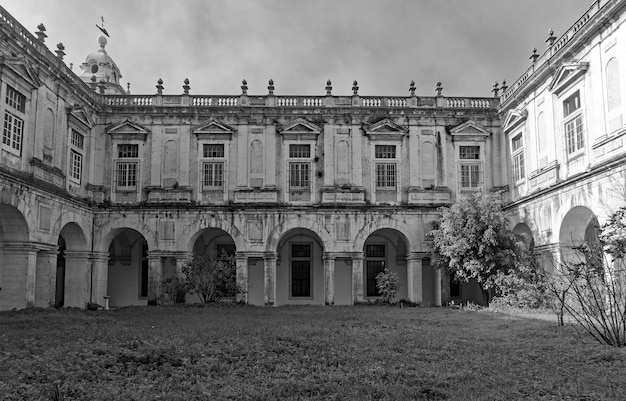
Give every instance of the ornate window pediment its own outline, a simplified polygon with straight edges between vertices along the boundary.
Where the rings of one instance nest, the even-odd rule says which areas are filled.
[[[503,130],[505,133],[510,131],[516,128],[524,122],[527,119],[528,113],[526,109],[520,111],[518,110],[512,110],[508,112],[504,121],[503,126]]]
[[[301,118],[298,118],[293,121],[289,123],[284,125],[279,129],[279,133],[286,139],[316,139],[319,134],[321,133],[322,129],[318,126],[305,119]]]
[[[39,88],[42,84],[38,77],[37,73],[33,69],[25,59],[17,57],[12,57],[0,56],[0,65],[3,65],[7,67],[26,82],[34,89]]]
[[[106,133],[112,136],[113,139],[129,140],[136,139],[144,141],[149,133],[151,133],[149,129],[137,123],[132,122],[127,119],[121,122],[111,125],[106,129]]]
[[[473,120],[469,120],[464,123],[451,129],[450,132],[454,140],[475,140],[483,141],[492,133]]]
[[[579,63],[572,63],[564,64],[558,69],[549,86],[549,90],[554,93],[558,94],[565,89],[574,82],[586,72],[589,66],[589,62],[581,62]]]
[[[372,139],[400,139],[404,136],[408,135],[409,129],[394,122],[390,118],[386,118],[382,120],[375,123],[364,126],[365,135],[368,136]]]
[[[92,128],[95,124],[91,116],[84,107],[71,107],[67,109],[68,115],[68,119],[70,122],[80,126],[88,130]]]
[[[192,133],[199,138],[208,139],[231,139],[233,134],[236,132],[235,128],[228,125],[220,122],[214,119],[212,119],[199,125],[192,129]]]

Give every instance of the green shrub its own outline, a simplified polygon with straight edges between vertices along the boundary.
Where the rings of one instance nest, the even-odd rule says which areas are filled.
[[[176,304],[185,303],[185,298],[189,291],[189,286],[185,279],[178,277],[171,277],[162,281],[161,288],[160,303],[162,304],[171,305]]]
[[[388,303],[392,303],[396,297],[399,291],[399,277],[395,272],[391,272],[388,268],[385,268],[383,272],[379,273],[376,277],[376,284],[377,288],[381,295],[383,302]]]

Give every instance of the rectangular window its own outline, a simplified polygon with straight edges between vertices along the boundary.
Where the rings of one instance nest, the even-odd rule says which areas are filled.
[[[289,184],[290,190],[310,190],[310,163],[295,163],[289,163]]]
[[[291,244],[291,295],[294,297],[311,297],[311,244]]]
[[[118,189],[127,190],[132,190],[136,189],[137,185],[138,169],[138,162],[118,162],[116,170],[116,184]]]
[[[460,146],[459,151],[459,158],[465,160],[479,160],[480,158],[480,146]]]
[[[82,155],[74,150],[70,150],[70,178],[80,182],[81,178],[82,164]]]
[[[566,146],[568,155],[572,154],[578,151],[583,148],[584,144],[584,140],[583,121],[582,115],[578,115],[578,116],[571,120],[565,123],[565,132]]]
[[[118,145],[118,157],[121,158],[137,158],[138,156],[138,145],[136,144],[122,144]]]
[[[525,163],[523,146],[522,135],[521,133],[512,138],[511,143],[511,148],[513,163],[513,175],[514,181],[519,181],[525,177]]]
[[[84,136],[72,129],[71,132],[71,145],[77,148],[82,150],[84,145]]]
[[[471,188],[475,188],[479,187],[481,183],[480,176],[480,164],[467,164],[460,166],[461,183],[461,187],[465,189]]]
[[[384,272],[385,264],[385,260],[368,260],[366,264],[367,274],[367,296],[379,296],[380,294],[376,285],[376,277],[379,273]]]
[[[578,92],[577,90],[576,92],[566,99],[563,103],[563,114],[565,118],[577,110],[581,107],[579,90]]]
[[[224,162],[204,162],[202,166],[202,184],[203,188],[208,189],[223,189],[224,185]]]
[[[394,145],[375,145],[375,158],[378,159],[395,159],[396,157],[396,146]]]
[[[203,157],[208,158],[224,158],[225,155],[224,144],[204,144],[203,147]]]
[[[3,144],[19,152],[21,151],[23,133],[24,127],[24,123],[22,119],[10,113],[5,111],[4,123],[3,132]]]
[[[397,177],[396,170],[396,163],[376,163],[376,190],[392,190],[396,189],[396,181]]]
[[[308,144],[290,144],[289,147],[289,158],[310,158],[311,156],[311,146]]]
[[[20,112],[23,113],[25,112],[25,106],[26,100],[25,96],[10,86],[7,85],[6,99],[6,104]]]
[[[513,171],[514,181],[518,181],[524,178],[525,176],[525,167],[524,152],[522,151],[523,152],[519,152],[513,156]]]
[[[380,257],[384,258],[385,256],[385,246],[381,244],[367,244],[366,247],[365,251],[366,257]]]

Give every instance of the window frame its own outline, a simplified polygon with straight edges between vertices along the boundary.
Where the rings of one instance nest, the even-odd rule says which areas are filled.
[[[85,134],[82,132],[72,127],[69,127],[69,138],[68,142],[69,146],[68,169],[68,175],[70,182],[80,185],[82,181],[83,175],[85,140]]]
[[[400,187],[400,161],[398,156],[399,152],[399,144],[387,142],[381,142],[374,144],[372,152],[373,164],[373,183],[376,192],[397,192]]]
[[[511,150],[512,168],[513,182],[518,183],[524,180],[526,176],[525,171],[525,147],[524,138],[522,132],[518,132],[510,138]],[[516,142],[518,145],[516,148]]]
[[[224,141],[201,141],[199,144],[199,173],[198,175],[200,192],[221,192],[226,193],[227,189],[228,170],[227,156],[229,153],[229,144]]]
[[[284,178],[282,179],[284,183],[284,201],[291,203],[302,204],[312,202],[315,189],[316,166],[314,162],[317,150],[316,139],[292,139],[283,141],[283,154]]]
[[[375,277],[387,267],[387,244],[383,243],[366,243],[364,252],[365,288],[365,296],[369,298],[376,297],[380,297],[381,295],[376,285],[376,281]],[[373,255],[368,253],[368,247],[380,247],[383,251],[383,255],[377,254]],[[370,268],[375,269],[370,275]],[[375,263],[381,265],[379,266],[374,266]]]
[[[585,130],[584,111],[582,95],[580,87],[567,92],[567,96],[562,97],[561,101],[563,117],[562,123],[564,147],[565,155],[568,160],[576,158],[584,154],[586,145]],[[578,107],[570,110],[569,105],[572,103]]]
[[[485,143],[476,144],[475,142],[459,142],[456,151],[457,171],[457,184],[460,192],[468,192],[483,191],[485,187]]]
[[[313,242],[305,241],[307,242],[289,242],[289,299],[313,299],[314,295],[313,276],[314,265],[313,264],[314,249]],[[308,262],[308,279],[298,279],[301,281],[308,282],[308,295],[295,295],[294,281],[297,278],[294,278],[294,262]],[[298,256],[294,255],[294,246],[308,246],[308,256]],[[298,286],[299,289],[304,287]]]
[[[5,109],[3,123],[2,148],[7,151],[19,157],[22,151],[23,145],[25,126],[25,120],[19,116]],[[19,121],[19,125],[15,123]]]

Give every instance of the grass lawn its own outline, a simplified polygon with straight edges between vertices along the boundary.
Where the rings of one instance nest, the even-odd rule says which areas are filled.
[[[370,400],[392,399],[403,400],[512,400],[516,399],[577,400],[617,400],[626,398],[626,350],[602,346],[570,327],[558,328],[554,319],[545,320],[485,311],[369,306],[343,307],[296,307],[262,308],[235,305],[203,307],[148,307],[126,308],[114,311],[29,310],[0,313],[0,400],[266,400],[271,399]]]

